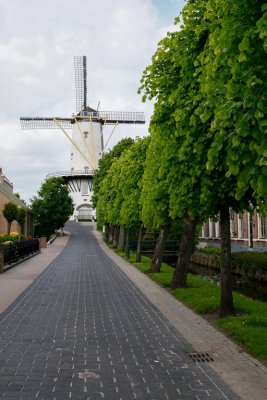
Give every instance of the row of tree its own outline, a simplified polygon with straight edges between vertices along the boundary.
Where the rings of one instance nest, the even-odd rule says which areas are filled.
[[[143,94],[143,101],[155,99],[154,111],[150,124],[150,137],[130,143],[123,142],[101,160],[94,184],[94,204],[97,208],[97,217],[104,224],[124,228],[139,225],[142,238],[143,226],[160,228],[161,244],[165,241],[173,221],[180,221],[183,228],[178,259],[171,284],[173,288],[186,286],[186,279],[196,228],[209,218],[219,218],[221,230],[221,299],[220,314],[223,316],[234,312],[231,282],[231,257],[229,208],[239,212],[255,208],[263,214],[267,208],[267,115],[267,63],[266,58],[267,44],[267,4],[261,0],[188,0],[182,12],[182,23],[177,31],[169,33],[159,44],[151,64],[144,71],[139,92]],[[160,258],[155,258],[152,270],[159,268]]]

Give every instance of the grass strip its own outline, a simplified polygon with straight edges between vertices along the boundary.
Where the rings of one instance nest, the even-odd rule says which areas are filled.
[[[170,289],[170,284],[173,273],[173,268],[166,264],[162,264],[160,273],[147,273],[152,261],[147,257],[142,256],[142,262],[136,263],[135,258],[135,254],[131,252],[130,259],[126,258],[125,253],[116,251],[117,254],[135,266],[142,272],[146,274],[161,286],[166,288],[173,296],[198,314],[200,314],[214,325],[218,327],[241,346],[244,350],[253,356],[257,358],[267,366],[267,306],[265,302],[251,299],[241,294],[234,292],[233,294],[236,313],[234,316],[230,316],[223,318],[218,318],[218,313],[220,301],[220,288],[216,284],[200,278],[189,273],[187,281],[188,285],[187,288]]]

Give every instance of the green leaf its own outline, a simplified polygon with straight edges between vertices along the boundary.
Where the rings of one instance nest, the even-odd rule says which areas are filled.
[[[260,175],[257,180],[257,190],[260,196],[264,196],[267,192],[267,177],[264,175]]]
[[[241,52],[246,51],[246,52],[250,52],[251,48],[250,50],[250,42],[248,38],[249,37],[245,37],[239,45],[239,49]]]

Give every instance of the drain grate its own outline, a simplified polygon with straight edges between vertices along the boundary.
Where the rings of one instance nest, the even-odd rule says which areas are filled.
[[[196,353],[188,353],[189,357],[195,362],[209,362],[214,361],[213,355],[212,357],[209,353],[194,352]]]

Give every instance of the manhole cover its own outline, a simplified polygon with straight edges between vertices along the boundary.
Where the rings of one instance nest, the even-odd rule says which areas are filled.
[[[100,378],[100,375],[92,371],[86,369],[84,372],[82,372],[78,373],[79,378],[84,379],[85,383],[87,379],[95,379]]]
[[[188,353],[189,357],[195,362],[209,362],[214,361],[214,360],[213,356],[208,353],[194,352],[196,353]]]

